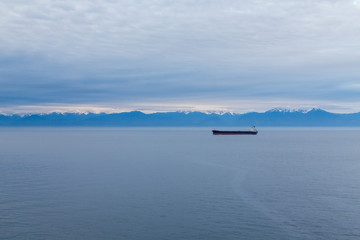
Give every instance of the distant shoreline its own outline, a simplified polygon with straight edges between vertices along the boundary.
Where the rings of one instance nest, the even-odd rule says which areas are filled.
[[[314,109],[307,111],[287,111],[276,109],[262,113],[252,112],[242,114],[226,113],[178,112],[170,112],[152,113],[146,114],[138,111],[108,114],[102,113],[97,114],[93,113],[84,114],[74,113],[59,113],[18,115],[0,115],[0,127],[21,127],[71,127],[69,126],[78,127],[217,127],[249,127],[254,125],[264,127],[353,127],[360,126],[360,113],[342,114],[336,113],[332,113],[319,109]]]

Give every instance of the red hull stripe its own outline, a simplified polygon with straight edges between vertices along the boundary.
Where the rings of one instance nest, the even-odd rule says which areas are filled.
[[[220,133],[214,132],[213,135],[255,135],[258,133]]]

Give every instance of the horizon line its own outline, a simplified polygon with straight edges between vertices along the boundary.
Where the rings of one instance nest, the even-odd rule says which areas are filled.
[[[60,115],[71,114],[85,115],[92,114],[97,114],[95,115],[106,114],[106,115],[115,114],[129,113],[138,112],[147,115],[162,113],[186,113],[184,114],[194,113],[215,114],[222,115],[226,114],[239,115],[251,113],[255,113],[278,112],[298,112],[306,114],[311,111],[317,110],[322,111],[329,113],[336,114],[355,114],[360,112],[345,112],[339,113],[330,111],[320,108],[312,107],[314,108],[289,108],[275,107],[277,108],[272,108],[265,111],[251,111],[245,112],[223,111],[211,111],[189,110],[165,111],[155,111],[139,110],[117,111],[112,112],[100,111],[59,111],[53,110],[55,111],[41,112],[24,112],[12,113],[0,112],[0,115],[5,116],[18,116],[25,117],[23,116],[41,115],[62,114]]]

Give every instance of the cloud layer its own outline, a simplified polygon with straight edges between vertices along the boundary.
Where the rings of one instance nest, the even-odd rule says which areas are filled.
[[[275,106],[322,106],[340,111],[360,111],[359,76],[360,42],[360,8],[357,1],[337,0],[302,1],[298,0],[190,1],[141,0],[137,1],[89,0],[43,0],[25,1],[3,0],[0,4],[0,108],[10,111],[25,106],[40,107],[65,106],[83,106],[120,109],[196,109],[245,111],[249,109],[262,110]]]

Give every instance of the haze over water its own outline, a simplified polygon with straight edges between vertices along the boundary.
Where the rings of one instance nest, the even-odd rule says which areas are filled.
[[[1,128],[0,140],[0,238],[9,240],[108,239],[150,240],[155,239],[319,239],[360,239],[360,234],[360,156],[360,129],[340,128],[327,129],[295,128],[260,128],[258,136],[213,136],[208,128]]]

